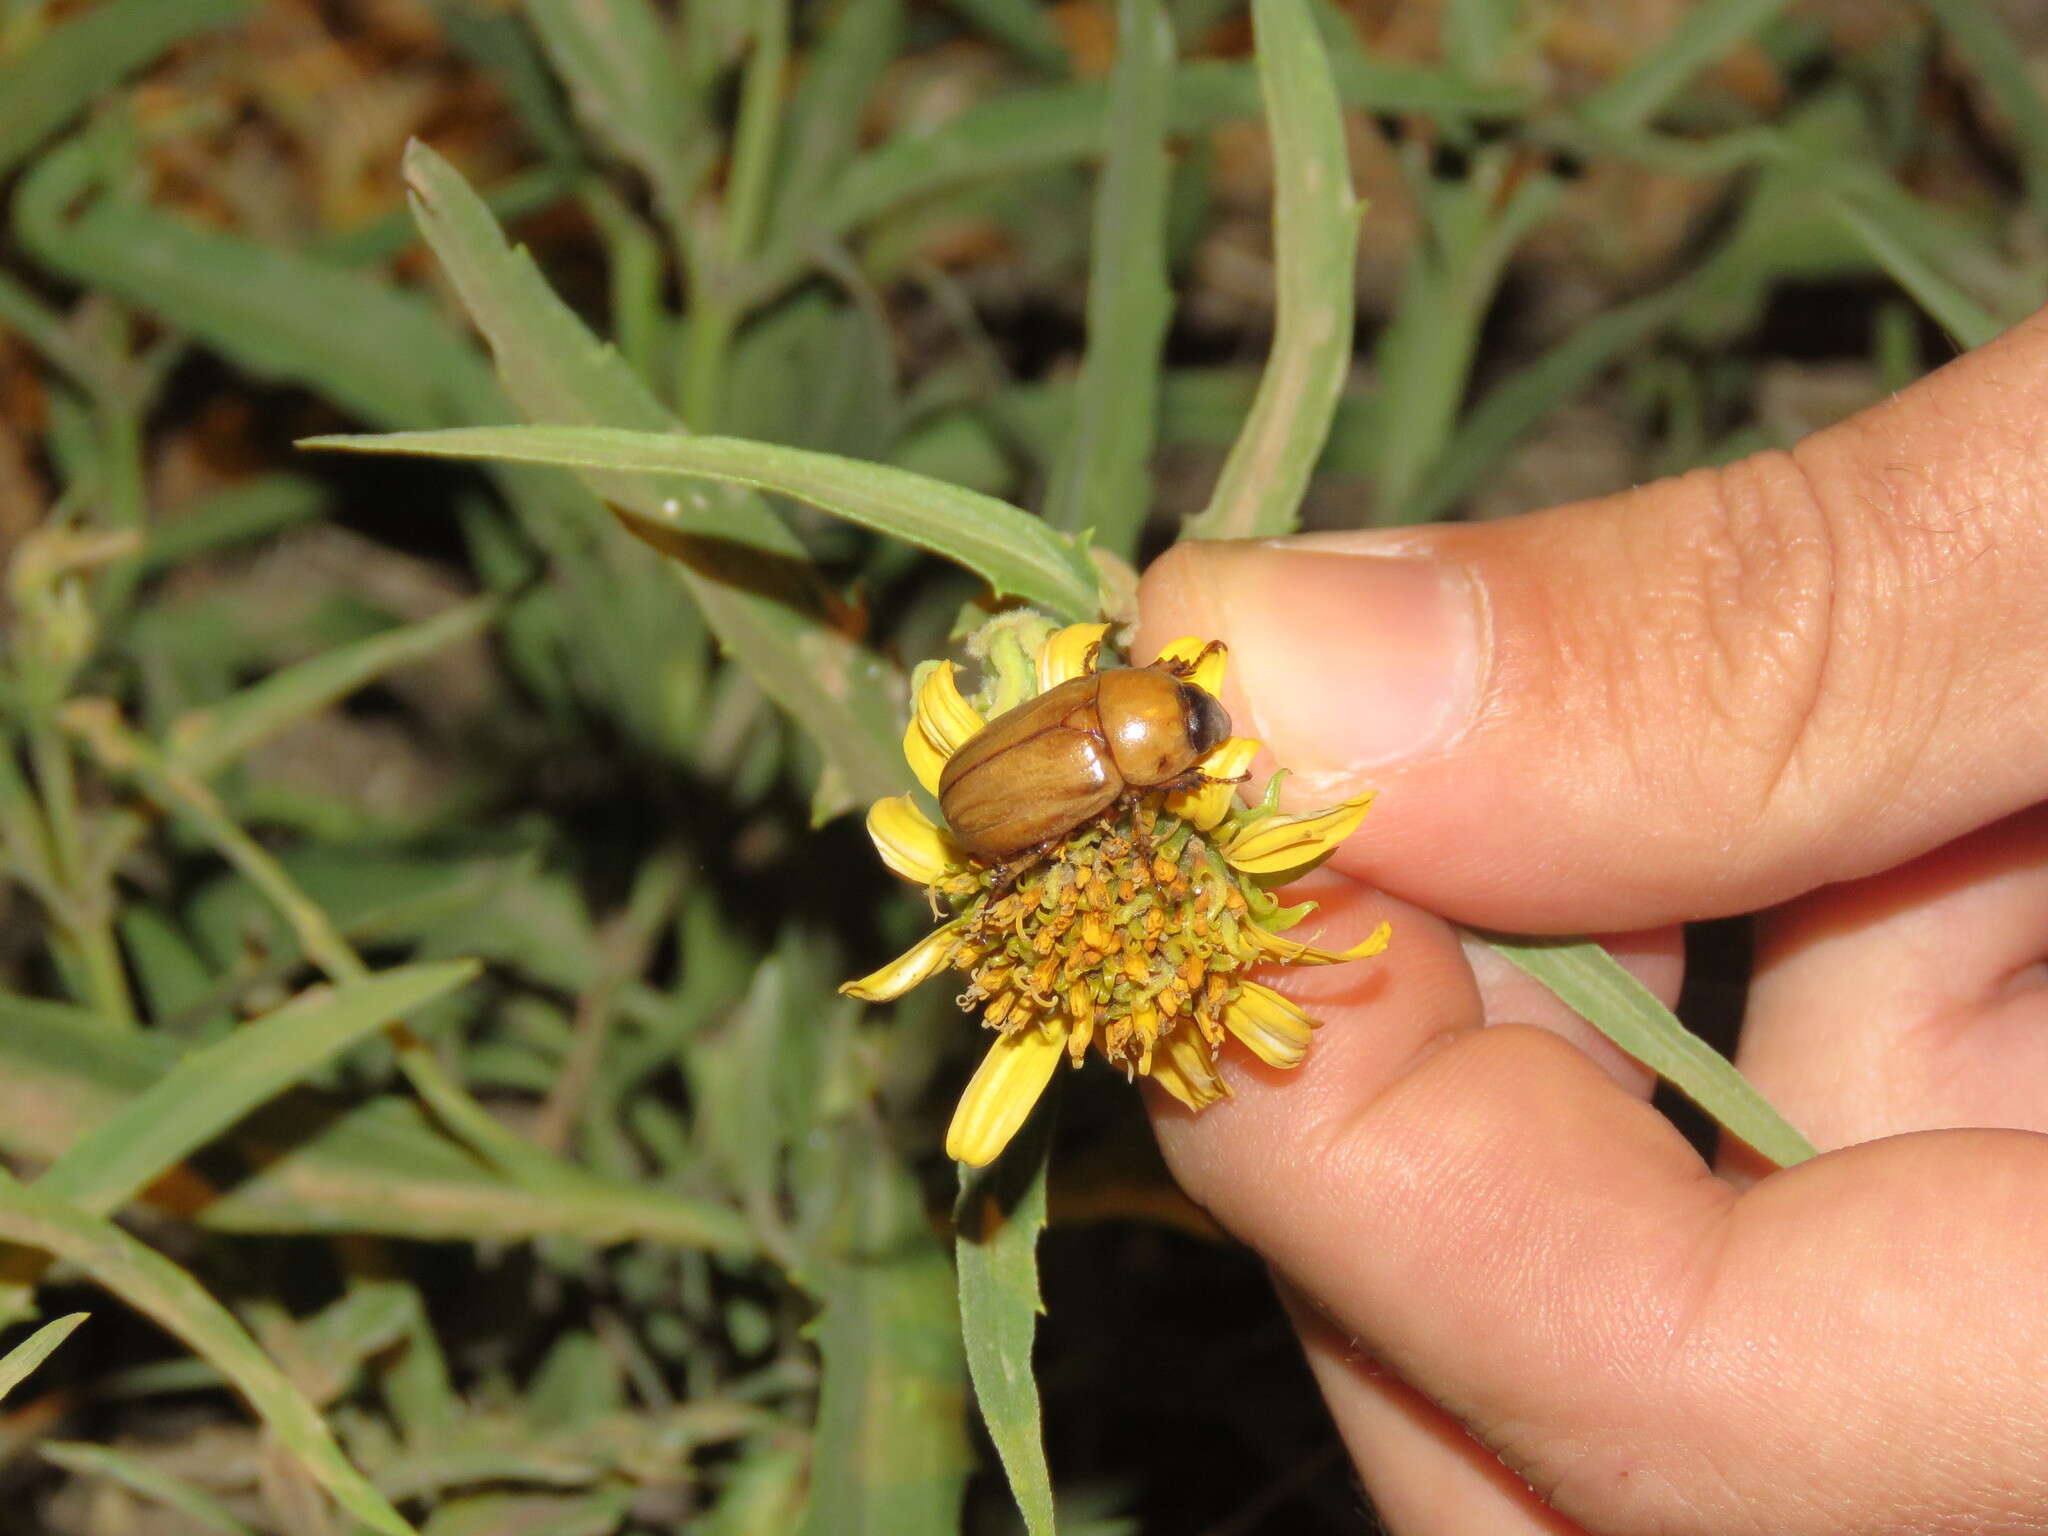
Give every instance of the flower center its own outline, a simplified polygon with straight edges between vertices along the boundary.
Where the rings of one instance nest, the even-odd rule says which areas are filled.
[[[967,1011],[986,1004],[983,1023],[1007,1033],[1029,1027],[1067,1029],[1070,1054],[1078,1062],[1099,1027],[1103,1053],[1127,1072],[1149,1072],[1155,1043],[1190,1021],[1213,1046],[1224,1038],[1223,1012],[1241,991],[1241,974],[1257,953],[1242,936],[1247,904],[1225,862],[1193,826],[1143,803],[1120,817],[1100,819],[1076,830],[999,894],[984,870],[961,876],[945,890],[967,918],[952,964],[971,978],[958,1003]]]

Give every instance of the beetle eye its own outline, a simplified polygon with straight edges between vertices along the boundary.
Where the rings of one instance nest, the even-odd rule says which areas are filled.
[[[1205,754],[1229,737],[1231,726],[1227,713],[1216,699],[1205,690],[1186,683],[1178,684],[1184,709],[1188,737],[1198,756]]]

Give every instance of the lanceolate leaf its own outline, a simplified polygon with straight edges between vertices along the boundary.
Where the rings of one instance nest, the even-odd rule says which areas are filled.
[[[1483,935],[1487,942],[1513,964],[1552,991],[1623,1050],[1672,1084],[1734,1135],[1783,1167],[1815,1155],[1811,1143],[1786,1122],[1728,1061],[1690,1031],[1600,945],[1586,942]]]
[[[358,983],[305,995],[191,1056],[115,1114],[94,1127],[36,1182],[38,1190],[95,1214],[111,1213],[171,1166],[340,1051],[393,1020],[469,981],[478,971],[473,962],[404,967]]]
[[[195,1215],[200,1226],[235,1232],[361,1232],[428,1240],[517,1240],[560,1234],[598,1243],[637,1240],[742,1251],[751,1241],[745,1223],[725,1206],[657,1190],[608,1186],[560,1191],[523,1187],[489,1168],[437,1129],[415,1098],[386,1095],[349,1107],[301,1092],[251,1113],[230,1133],[254,1171],[209,1199]],[[115,1031],[84,1010],[0,994],[0,1151],[40,1162],[56,1162],[97,1124],[126,1112],[155,1083],[176,1070],[178,1058],[156,1031]]]
[[[837,1250],[802,1277],[823,1307],[815,1328],[823,1371],[812,1460],[809,1503],[799,1536],[948,1536],[960,1529],[960,1499],[969,1459],[964,1429],[965,1387],[953,1269],[923,1223],[915,1184],[872,1128],[858,1128],[841,1143],[847,1184],[839,1202]]]
[[[200,30],[228,25],[254,11],[253,0],[107,0],[57,25],[20,54],[0,64],[0,173],[14,165],[43,139],[124,76],[146,64],[178,40]]]
[[[666,214],[673,220],[682,219],[697,177],[710,158],[711,142],[691,121],[694,106],[679,59],[669,46],[661,19],[647,0],[608,0],[603,4],[578,3],[574,0],[527,0],[524,10],[555,67],[569,87],[579,115],[646,176]]]
[[[803,270],[819,243],[840,239],[893,208],[959,186],[1085,159],[1100,153],[1109,106],[1107,92],[1100,82],[1075,82],[1010,93],[977,104],[937,127],[902,131],[851,161],[809,221],[786,230],[748,275],[747,292],[754,297],[778,289]],[[1526,90],[1472,83],[1455,70],[1384,64],[1357,54],[1325,62],[1342,104],[1370,111],[1410,111],[1452,120],[1513,115],[1533,104]],[[1203,60],[1184,63],[1173,73],[1170,122],[1175,133],[1199,133],[1220,122],[1260,113],[1260,80],[1251,67],[1235,61]]]
[[[646,474],[621,470],[588,472],[583,478],[598,496],[631,519],[636,531],[652,530],[721,642],[770,698],[813,735],[851,798],[867,802],[902,790],[897,681],[892,670],[826,620],[824,601],[798,541],[758,497],[729,487],[695,487],[704,515],[675,527],[666,520],[676,489]],[[417,143],[408,152],[406,169],[421,227],[493,350],[506,387],[529,417],[681,438],[682,426],[652,395],[616,350],[594,338],[552,291],[524,252],[510,248],[486,208],[450,165]]]
[[[90,163],[75,143],[47,155],[24,180],[16,201],[16,227],[34,254],[63,274],[122,295],[199,337],[254,374],[308,383],[367,420],[390,425],[503,419],[514,413],[485,360],[425,303],[360,273],[185,223],[146,205],[95,194]],[[904,788],[897,734],[899,695],[888,667],[826,622],[797,542],[757,497],[720,492],[715,538],[687,551],[708,569],[738,544],[764,549],[731,584],[687,568],[686,583],[723,645],[777,703],[813,733],[855,800],[877,799]],[[508,251],[488,210],[445,164],[417,147],[408,162],[428,233],[496,349],[510,391],[530,414],[665,430],[674,424],[617,355],[588,334],[519,254]],[[645,645],[616,622],[633,594],[601,545],[617,537],[598,504],[571,479],[508,468],[498,478],[529,528],[563,563],[580,627],[578,644],[603,656],[622,697],[649,675]],[[659,491],[611,480],[594,486],[600,496],[659,507]]]
[[[1015,595],[1058,616],[1078,620],[1095,614],[1097,601],[1095,570],[1083,551],[1039,520],[1004,501],[886,465],[747,440],[627,431],[613,428],[536,426],[308,438],[301,446],[548,464],[581,470],[663,476],[675,483],[672,494],[652,517],[634,508],[633,516],[676,535],[703,536],[715,530],[711,507],[680,482],[697,477],[750,486],[798,498],[861,525],[932,550],[983,576],[999,595]]]
[[[36,1451],[46,1460],[73,1472],[112,1480],[180,1514],[200,1530],[215,1532],[222,1536],[255,1536],[250,1528],[235,1518],[219,1501],[192,1484],[170,1474],[139,1455],[82,1442],[38,1441]]]
[[[1851,197],[1831,190],[1821,194],[1821,202],[1869,252],[1872,258],[1966,349],[1984,344],[2006,327],[2001,321],[1947,276],[1915,246],[1911,235],[1873,206],[1858,203]]]
[[[1032,1359],[1037,1317],[1043,1312],[1035,1249],[1045,1223],[1051,1113],[1042,1107],[993,1166],[976,1171],[960,1165],[961,1190],[954,1212],[961,1321],[969,1370],[979,1408],[997,1450],[1029,1536],[1052,1536],[1054,1511],[1052,1488],[1044,1452],[1040,1400]]]
[[[14,226],[25,247],[41,262],[69,278],[114,293],[189,331],[259,379],[303,381],[365,420],[398,423],[482,419],[495,390],[482,359],[459,344],[428,304],[369,275],[175,219],[146,204],[98,192],[86,144],[74,139],[46,154],[25,174],[15,199]]]
[[[1281,534],[1294,528],[1298,508],[1342,394],[1350,358],[1356,240],[1363,207],[1352,192],[1342,117],[1328,60],[1304,0],[1253,0],[1259,71],[1272,141],[1275,176],[1274,242],[1278,289],[1275,341],[1249,417],[1227,460],[1209,504],[1187,524],[1190,537],[1233,538]]]
[[[1619,133],[1644,127],[1702,70],[1725,55],[1785,8],[1786,0],[1716,0],[1684,9],[1662,42],[1640,54],[1623,72],[1584,101],[1580,110],[1589,118]]]
[[[178,767],[207,778],[273,735],[327,707],[387,673],[431,655],[443,647],[483,632],[503,606],[493,597],[458,604],[430,618],[335,647],[279,671],[223,701],[185,714],[171,728],[171,754]]]
[[[4,1400],[13,1388],[37,1368],[90,1314],[75,1312],[48,1323],[0,1357],[0,1400]]]
[[[805,226],[811,212],[861,144],[860,121],[877,84],[901,46],[904,0],[838,0],[820,27],[801,76],[793,90],[781,142],[769,228],[773,232]]]
[[[1161,382],[1161,351],[1171,310],[1166,245],[1170,161],[1165,140],[1168,98],[1175,56],[1174,35],[1158,0],[1121,0],[1119,55],[1112,80],[1103,169],[1095,193],[1087,314],[1088,337],[1072,423],[1055,465],[1046,505],[1047,521],[1072,534],[1091,531],[1098,544],[1126,559],[1134,559],[1151,501],[1150,467]]]
[[[109,1221],[88,1214],[46,1194],[0,1176],[0,1238],[42,1250],[71,1263],[97,1283],[153,1319],[221,1372],[259,1413],[274,1435],[352,1516],[387,1536],[417,1536],[413,1528],[343,1456],[318,1413],[236,1322],[189,1274]]]

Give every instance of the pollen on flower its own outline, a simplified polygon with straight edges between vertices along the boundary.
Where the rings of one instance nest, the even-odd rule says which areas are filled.
[[[1140,805],[1118,821],[1098,822],[1078,829],[1002,893],[980,892],[966,906],[962,941],[951,962],[970,979],[959,1000],[969,1010],[986,1002],[983,1023],[1006,1034],[1032,1029],[1068,1030],[1106,1018],[1101,1044],[1105,1055],[1129,1075],[1145,1069],[1161,1034],[1190,1025],[1215,1041],[1224,1037],[1223,1014],[1239,993],[1242,972],[1261,957],[1255,945],[1240,937],[1233,943],[1203,915],[1228,906],[1230,881],[1222,864],[1189,825]],[[1138,848],[1151,848],[1150,858],[1133,859]]]
[[[1091,1046],[1131,1077],[1146,1075],[1197,1111],[1230,1091],[1217,1070],[1221,1049],[1232,1036],[1269,1066],[1292,1069],[1304,1058],[1316,1020],[1247,974],[1255,965],[1336,963],[1374,956],[1388,943],[1386,925],[1347,950],[1329,950],[1281,936],[1313,907],[1283,908],[1268,890],[1306,870],[1355,829],[1372,797],[1368,794],[1307,815],[1281,814],[1271,787],[1260,805],[1240,805],[1232,790],[1259,744],[1230,736],[1206,738],[1186,780],[1129,792],[1006,864],[976,857],[907,795],[876,803],[868,830],[890,869],[923,887],[943,925],[893,963],[841,989],[869,1001],[887,1001],[945,969],[965,975],[956,1001],[998,1036],[962,1098],[947,1137],[949,1155],[976,1166],[992,1160],[1024,1122],[1062,1057],[1078,1067]],[[905,756],[928,792],[937,793],[946,764],[983,730],[1025,701],[1112,665],[1102,652],[1106,625],[1056,627],[1031,615],[1008,614],[993,621],[968,646],[984,666],[983,689],[971,700],[960,692],[950,662],[923,668]],[[1225,666],[1221,646],[1190,637],[1164,649],[1157,666],[1214,698]]]

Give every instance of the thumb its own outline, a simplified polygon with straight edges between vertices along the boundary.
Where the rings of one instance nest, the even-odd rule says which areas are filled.
[[[1374,786],[1383,794],[1338,867],[1462,921],[1534,932],[1631,928],[1749,909],[1890,866],[2044,797],[2048,782],[2048,311],[1903,393],[1794,447],[1605,498],[1499,522],[1176,547],[1145,576],[1140,647],[1191,632],[1224,639],[1232,657],[1226,696],[1238,733],[1256,736],[1295,776],[1289,800],[1324,802]]]

